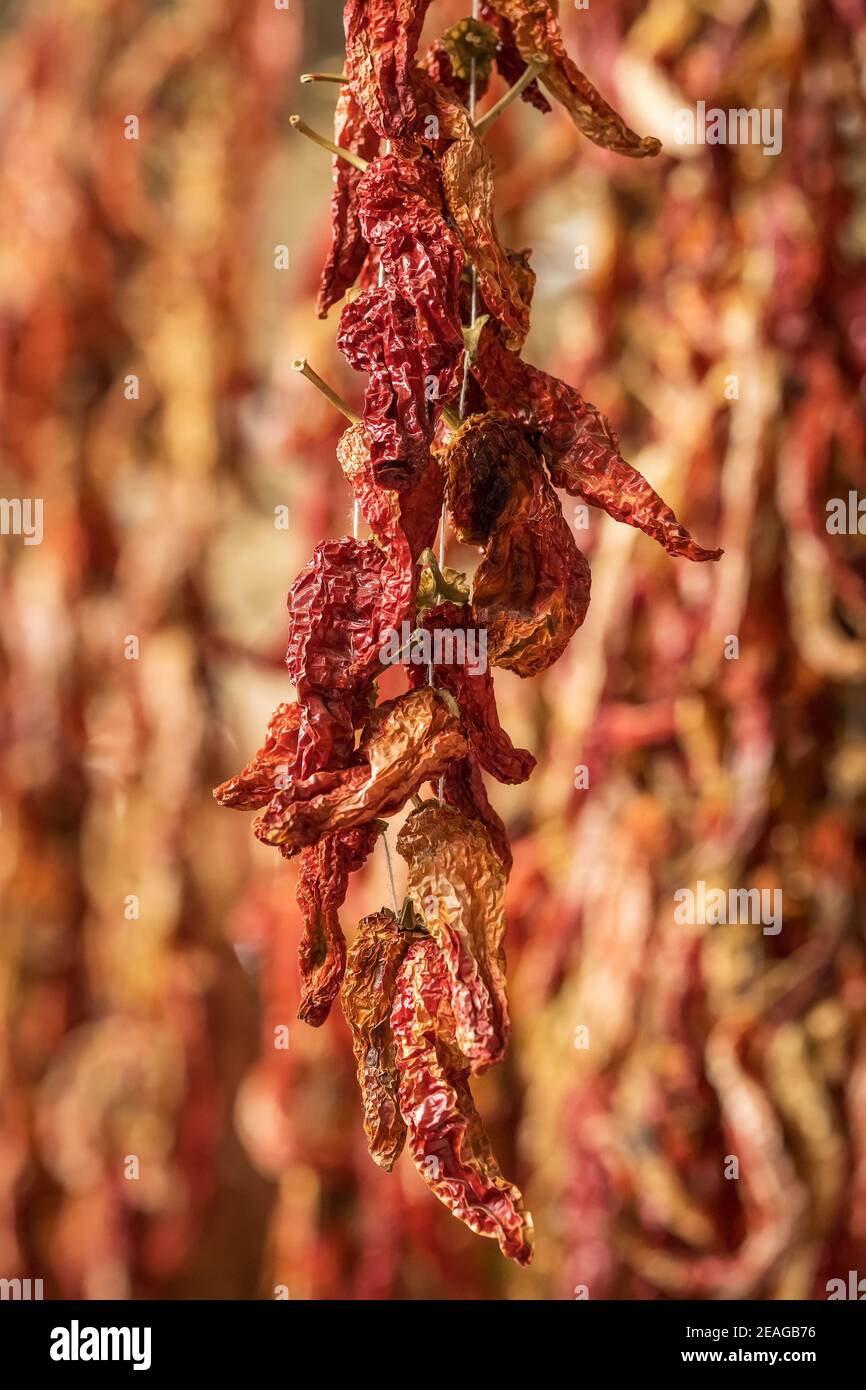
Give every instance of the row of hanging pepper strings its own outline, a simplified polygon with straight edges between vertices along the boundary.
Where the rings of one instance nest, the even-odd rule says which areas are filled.
[[[476,127],[480,134],[521,94],[538,73],[542,64],[529,63],[520,78],[490,110]],[[332,153],[363,171],[369,166],[366,160],[342,148],[309,127],[300,117],[295,115],[290,118],[290,126]],[[305,358],[294,361],[293,367],[307,377],[351,423],[359,423],[360,417],[308,365]],[[464,353],[463,375],[457,417],[446,408],[442,413],[453,432],[464,421],[471,365],[469,346]],[[443,500],[440,519],[438,557],[439,570],[444,573],[447,542],[447,507]],[[392,861],[386,830],[382,835],[389,884],[395,917],[399,915]],[[469,112],[471,120],[475,123],[477,103],[477,80],[476,59],[470,61]],[[478,281],[476,266],[470,266],[471,288],[470,334],[477,321]],[[343,75],[328,73],[306,73],[301,76],[301,83],[321,81],[341,83],[347,80]],[[360,523],[360,505],[356,496],[353,506],[353,538],[358,541]],[[481,0],[472,0],[472,19],[478,21]],[[385,281],[385,266],[380,262],[377,281],[381,287]],[[438,797],[442,802],[444,793],[444,776],[439,776]],[[428,683],[433,686],[433,663],[428,664]],[[386,140],[385,154],[391,154],[391,142]]]

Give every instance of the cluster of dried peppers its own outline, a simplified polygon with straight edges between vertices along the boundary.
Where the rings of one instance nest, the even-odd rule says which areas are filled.
[[[351,1028],[371,1155],[389,1170],[406,1142],[418,1171],[438,1198],[473,1231],[497,1239],[504,1254],[525,1265],[532,1255],[532,1224],[518,1189],[502,1177],[472,1098],[468,1079],[501,1061],[508,1040],[503,903],[511,856],[506,830],[487,798],[481,770],[512,784],[528,777],[535,759],[513,745],[499,722],[490,672],[443,659],[410,668],[410,688],[392,700],[376,703],[384,640],[393,631],[485,633],[489,662],[526,678],[558,660],[588,611],[590,572],[562,512],[557,486],[648,533],[672,554],[705,561],[721,554],[699,548],[646,481],[623,460],[611,425],[571,387],[522,361],[534,283],[527,254],[503,247],[494,222],[492,162],[470,108],[489,81],[493,59],[530,102],[545,110],[539,81],[595,143],[627,155],[655,155],[659,143],[633,133],[569,58],[549,0],[490,0],[481,16],[454,24],[420,61],[416,50],[430,0],[347,0],[347,75],[336,111],[332,243],[319,290],[320,315],[345,295],[337,341],[349,365],[367,376],[362,420],[343,435],[338,457],[372,535],[323,542],[289,591],[288,669],[298,700],[275,711],[265,745],[246,769],[215,791],[221,804],[258,809],[255,834],[288,858],[300,854],[298,900],[303,915],[301,1019],[321,1025],[339,992]],[[350,874],[365,861],[385,823],[414,802],[396,843],[409,871],[406,902],[362,920],[348,955],[338,918]],[[473,582],[437,566],[431,555],[443,499],[457,537],[483,548]]]

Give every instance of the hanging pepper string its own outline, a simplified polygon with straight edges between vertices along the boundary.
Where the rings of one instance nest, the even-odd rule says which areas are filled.
[[[459,406],[459,419],[461,424],[465,417],[466,403],[470,370],[470,359],[469,348],[464,349],[464,363]],[[474,57],[470,61],[469,110],[471,121],[475,121],[477,98],[477,82],[476,61]],[[445,571],[447,508],[444,499],[440,520],[439,557],[439,571]],[[474,327],[477,316],[478,281],[476,268],[474,263],[471,268],[471,307],[470,328]],[[480,0],[473,0],[472,9],[472,18],[477,21],[480,11]],[[441,803],[444,799],[444,776],[440,776],[438,784],[438,797]],[[432,664],[430,683],[432,685]]]
[[[384,846],[386,863],[394,914],[396,919],[400,917],[393,873],[393,868],[388,840],[387,831],[382,831],[382,841]]]

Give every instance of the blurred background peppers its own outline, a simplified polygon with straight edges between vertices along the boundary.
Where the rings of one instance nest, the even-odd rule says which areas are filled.
[[[721,565],[675,565],[643,535],[581,506],[587,472],[553,477],[592,572],[592,606],[559,664],[530,683],[496,672],[501,723],[539,762],[529,783],[490,789],[515,855],[506,904],[512,1042],[503,1065],[472,1084],[503,1171],[517,1181],[535,1218],[535,1262],[513,1267],[433,1203],[406,1154],[387,1176],[368,1157],[349,1031],[339,1017],[315,1032],[298,1023],[296,871],[212,804],[209,788],[248,758],[274,708],[289,696],[280,643],[286,590],[319,542],[350,529],[351,496],[334,453],[345,423],[289,366],[302,353],[359,409],[359,381],[336,352],[336,317],[315,319],[319,272],[328,250],[329,158],[288,131],[292,111],[329,130],[337,86],[296,86],[305,68],[341,69],[341,6],[177,3],[19,4],[0,21],[2,165],[2,497],[44,498],[43,543],[3,534],[0,886],[0,1275],[43,1277],[48,1295],[99,1297],[488,1298],[825,1297],[827,1280],[866,1265],[866,975],[863,936],[866,594],[855,494],[863,495],[864,274],[863,7],[860,3],[610,3],[561,16],[569,52],[633,127],[663,139],[656,159],[627,161],[589,145],[554,98],[550,115],[519,102],[487,134],[502,242],[532,248],[537,280],[526,359],[575,385],[613,421],[627,457],[695,535],[725,548]],[[783,890],[784,925],[776,937],[749,926],[688,927],[674,919],[674,891],[697,883]],[[696,106],[782,109],[784,147],[675,144],[672,117]],[[391,901],[381,849],[348,884],[347,925]],[[467,5],[431,4],[419,51],[466,17]],[[826,503],[854,492],[855,527],[829,531]],[[401,140],[408,113],[398,102],[382,132]],[[501,33],[517,3],[483,6]],[[448,562],[471,571],[478,556],[452,543]]]

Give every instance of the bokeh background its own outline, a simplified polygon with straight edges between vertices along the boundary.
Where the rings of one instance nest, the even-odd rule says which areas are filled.
[[[338,1012],[317,1032],[297,1022],[295,869],[253,840],[248,817],[216,808],[210,789],[249,759],[277,702],[292,696],[282,665],[286,591],[317,540],[350,526],[350,497],[333,455],[342,420],[289,365],[301,353],[355,405],[360,387],[335,350],[336,314],[319,323],[312,302],[328,239],[329,158],[287,126],[293,110],[328,131],[336,88],[298,86],[302,70],[341,67],[341,4],[331,0],[13,0],[0,4],[0,370],[3,498],[44,498],[43,544],[0,536],[0,1277],[42,1277],[46,1297],[376,1299],[540,1299],[825,1298],[827,1279],[866,1272],[866,972],[863,839],[866,780],[866,542],[826,531],[827,500],[866,490],[862,457],[866,324],[863,0],[596,0],[584,11],[561,5],[571,52],[637,129],[666,143],[657,161],[621,160],[588,144],[563,114],[513,108],[491,131],[502,239],[532,252],[539,279],[526,357],[573,382],[617,423],[626,453],[704,544],[726,547],[719,566],[691,566],[598,512],[575,519],[594,574],[591,614],[561,662],[538,682],[496,676],[502,722],[540,761],[527,786],[489,789],[515,840],[507,938],[514,1037],[505,1065],[479,1082],[478,1099],[506,1173],[520,1182],[536,1220],[536,1261],[522,1272],[450,1218],[404,1156],[389,1177],[368,1161],[346,1027]],[[675,924],[673,892],[702,879],[715,886],[782,888],[785,924],[777,937],[752,926],[686,927]],[[783,148],[675,145],[673,114],[702,100],[709,106],[782,108]],[[344,926],[389,900],[380,855],[351,884]],[[436,0],[424,41],[467,13],[468,1]],[[448,563],[471,568],[473,556],[451,543]],[[286,1023],[290,1047],[274,1049],[274,1029]]]

